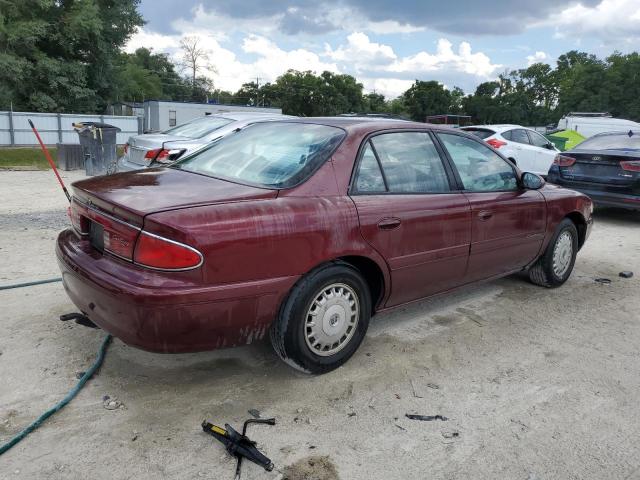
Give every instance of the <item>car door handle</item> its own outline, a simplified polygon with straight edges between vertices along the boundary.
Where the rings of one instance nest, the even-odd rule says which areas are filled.
[[[380,230],[392,230],[399,227],[401,224],[401,220],[398,218],[386,218],[381,220],[380,220],[377,225]]]
[[[478,214],[478,218],[482,221],[486,221],[493,217],[493,213],[489,211],[480,211]]]

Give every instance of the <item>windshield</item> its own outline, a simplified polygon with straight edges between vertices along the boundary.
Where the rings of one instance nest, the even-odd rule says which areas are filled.
[[[174,127],[163,132],[163,133],[195,139],[200,138],[232,122],[233,120],[226,118],[205,116],[178,126]]]
[[[640,132],[635,132],[630,136],[626,133],[607,135],[595,136],[587,139],[575,147],[576,149],[603,150],[609,149],[626,150],[640,150]]]
[[[176,163],[171,167],[215,177],[272,188],[288,188],[306,180],[333,152],[346,134],[342,129],[325,125],[283,122],[255,123],[213,143],[209,147]]]

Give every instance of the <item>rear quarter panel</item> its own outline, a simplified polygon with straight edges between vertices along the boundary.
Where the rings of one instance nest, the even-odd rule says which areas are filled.
[[[196,247],[204,256],[204,263],[201,269],[202,283],[208,285],[243,282],[271,278],[303,275],[324,262],[348,255],[365,256],[375,261],[386,276],[386,263],[361,237],[356,208],[348,196],[338,194],[331,161],[326,163],[312,178],[320,180],[316,195],[312,183],[308,182],[295,189],[279,192],[278,198],[245,201],[189,208],[152,214],[145,217],[144,230]]]

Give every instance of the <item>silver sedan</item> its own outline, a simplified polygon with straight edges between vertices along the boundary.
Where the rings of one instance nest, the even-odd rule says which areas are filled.
[[[162,132],[145,134],[130,137],[125,147],[124,155],[118,160],[118,171],[128,171],[170,164],[187,154],[193,153],[214,141],[236,130],[258,121],[280,120],[284,118],[295,118],[284,115],[276,115],[272,113],[248,112],[229,112],[222,114],[204,116]]]

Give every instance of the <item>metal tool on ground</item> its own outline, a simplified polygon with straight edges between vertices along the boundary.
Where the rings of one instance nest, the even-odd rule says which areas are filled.
[[[74,312],[72,313],[64,314],[59,317],[61,321],[65,321],[74,320],[79,325],[85,326],[91,328],[97,329],[101,328],[94,323],[85,315],[81,313]]]
[[[262,467],[267,471],[273,471],[274,465],[270,459],[260,452],[256,446],[256,442],[249,439],[246,435],[247,428],[249,424],[259,424],[276,425],[275,418],[264,419],[258,418],[252,418],[245,421],[243,426],[242,433],[239,433],[228,424],[225,424],[225,428],[214,425],[205,420],[202,424],[203,431],[211,435],[222,443],[225,447],[228,453],[236,457],[237,461],[235,480],[240,480],[242,462],[244,458]]]
[[[441,421],[446,421],[449,419],[448,418],[438,414],[439,415],[429,415],[409,414],[405,414],[406,417],[413,420],[428,421],[440,420]]]
[[[71,202],[71,197],[59,174],[54,162],[49,152],[43,142],[32,121],[29,118],[28,122],[32,129],[38,141],[49,164],[53,170],[55,175],[63,190],[68,201]]]

